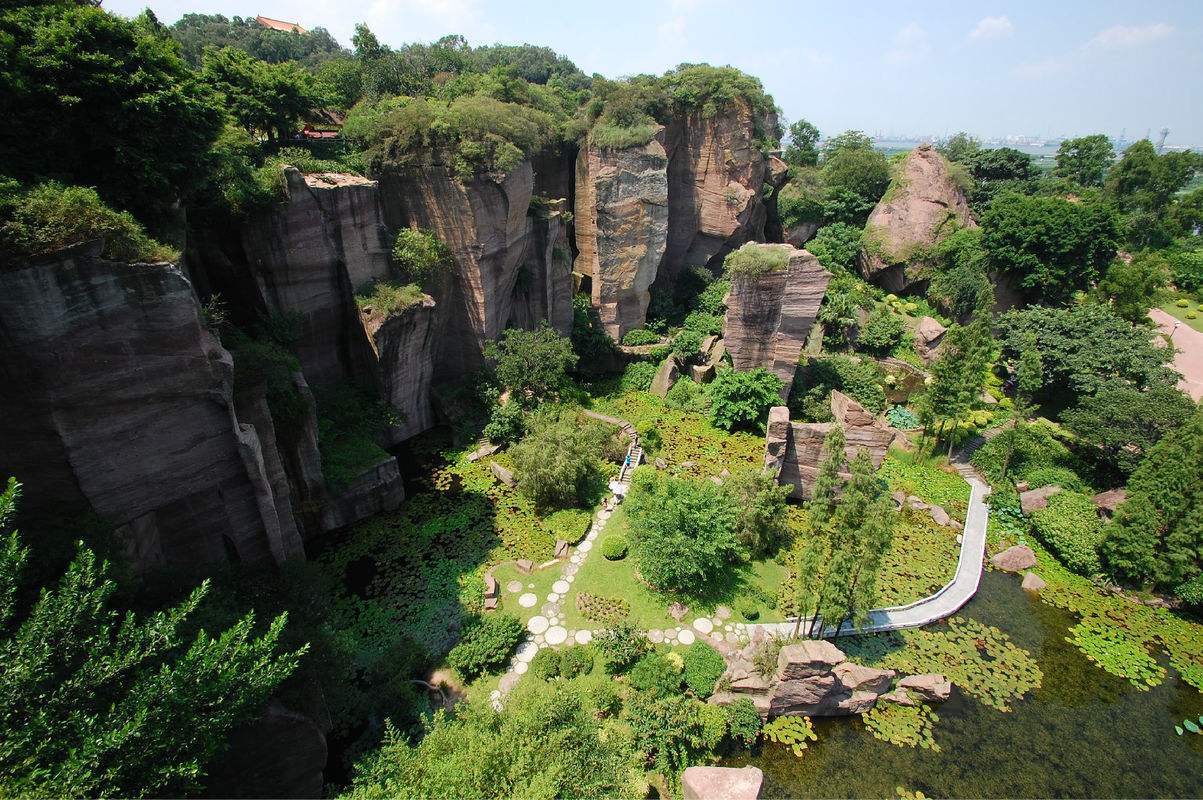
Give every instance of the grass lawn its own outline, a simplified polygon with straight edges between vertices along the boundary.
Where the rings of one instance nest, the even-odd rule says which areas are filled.
[[[588,619],[576,608],[575,599],[577,593],[582,592],[606,598],[620,598],[630,605],[629,619],[644,629],[674,627],[681,624],[668,615],[667,608],[677,598],[691,609],[683,621],[687,623],[697,616],[711,613],[719,604],[731,607],[737,596],[762,593],[768,597],[775,598],[781,582],[787,574],[785,567],[773,561],[761,561],[733,569],[729,580],[721,587],[710,586],[706,598],[670,597],[655,591],[637,580],[634,575],[636,566],[633,553],[619,561],[609,561],[599,552],[591,552],[575,578],[570,595],[563,603],[564,625],[569,628],[605,628],[604,623]],[[620,505],[597,540],[598,546],[607,536],[619,534],[629,537],[629,521]],[[759,621],[773,621],[783,619],[777,611],[757,599],[761,616]],[[753,586],[760,592],[747,592]]]
[[[493,569],[493,574],[499,583],[500,597],[499,609],[520,619],[525,623],[531,617],[540,613],[540,607],[544,604],[553,583],[561,577],[562,561],[541,570],[536,570],[530,574],[521,574],[514,564],[502,564]],[[517,601],[521,595],[528,592],[534,593],[539,600],[532,608],[522,608]],[[506,588],[510,582],[517,580],[523,585],[519,592],[511,592]]]
[[[1188,295],[1178,294],[1168,294],[1164,299],[1159,308],[1194,329],[1203,332],[1203,304],[1193,301]],[[1191,302],[1187,308],[1182,308],[1177,305],[1178,299],[1185,299]],[[1196,314],[1196,319],[1188,319],[1185,314],[1192,311]]]

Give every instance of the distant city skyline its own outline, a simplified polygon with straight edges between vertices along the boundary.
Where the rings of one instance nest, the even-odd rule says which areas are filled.
[[[848,130],[955,132],[962,129],[991,140],[1019,134],[1066,138],[1095,133],[1138,139],[1169,127],[1168,147],[1203,142],[1203,2],[1166,0],[1135,4],[1118,0],[1026,0],[985,5],[941,0],[912,4],[873,2],[851,6],[822,2],[751,2],[736,7],[713,0],[612,0],[606,3],[504,2],[472,0],[105,0],[104,8],[130,16],[148,6],[167,24],[189,11],[253,17],[258,14],[327,29],[346,46],[357,22],[366,22],[383,42],[396,46],[458,32],[474,44],[527,42],[550,47],[574,61],[583,71],[613,77],[662,72],[684,62],[728,63],[760,78],[790,121],[806,117],[828,136]]]

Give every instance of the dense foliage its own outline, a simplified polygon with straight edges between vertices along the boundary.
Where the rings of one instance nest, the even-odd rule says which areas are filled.
[[[464,627],[460,640],[447,655],[447,663],[465,679],[470,680],[482,673],[499,669],[507,663],[511,654],[524,635],[525,628],[520,620],[505,614],[491,614],[471,621]]]
[[[489,342],[486,348],[486,355],[496,362],[495,372],[501,385],[511,391],[518,403],[528,403],[552,397],[562,391],[567,385],[567,373],[576,366],[578,359],[570,340],[562,336],[549,326],[545,324],[534,330],[506,329],[498,342]]]
[[[710,419],[713,426],[727,430],[753,426],[763,423],[770,407],[780,402],[780,392],[783,385],[781,379],[763,367],[746,371],[737,371],[733,369],[720,370],[709,387]]]
[[[519,491],[541,509],[567,508],[583,504],[596,493],[601,475],[602,445],[606,433],[595,425],[581,424],[573,410],[551,408],[532,415],[527,425],[528,433],[510,452],[516,470]]]
[[[1050,497],[1047,506],[1034,512],[1032,516],[1033,531],[1046,546],[1072,571],[1088,576],[1100,572],[1098,548],[1104,536],[1103,526],[1097,508],[1089,496],[1069,491],[1062,491]]]

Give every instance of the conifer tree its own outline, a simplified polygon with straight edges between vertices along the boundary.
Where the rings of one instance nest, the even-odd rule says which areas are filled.
[[[808,506],[809,522],[812,533],[800,558],[794,588],[798,617],[794,632],[795,637],[800,633],[801,619],[814,614],[807,634],[813,636],[819,601],[824,590],[818,582],[821,571],[826,579],[826,567],[831,557],[830,524],[835,512],[841,480],[840,475],[846,461],[846,439],[842,428],[838,424],[833,426],[824,439],[820,466],[812,491],[812,497]]]

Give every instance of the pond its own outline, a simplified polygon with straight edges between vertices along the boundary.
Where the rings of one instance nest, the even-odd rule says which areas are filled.
[[[892,745],[874,738],[857,718],[815,720],[818,737],[800,760],[784,747],[766,745],[757,752],[727,759],[723,766],[757,765],[766,773],[762,797],[817,797],[890,798],[899,786],[934,797],[1203,797],[1203,735],[1176,735],[1174,724],[1203,713],[1203,694],[1178,679],[1172,668],[1162,685],[1144,692],[1096,667],[1064,637],[1075,620],[1069,612],[1046,605],[1022,591],[1016,577],[992,572],[985,574],[979,593],[960,615],[1000,628],[1037,659],[1044,675],[1042,687],[1015,704],[1011,713],[997,712],[954,690],[954,698],[936,709],[940,719],[933,732],[941,752]]]

